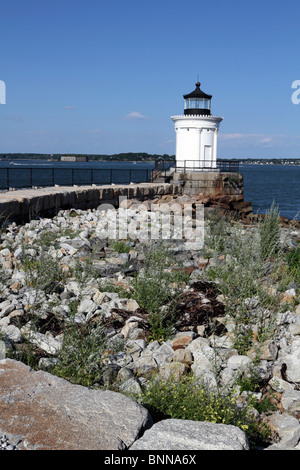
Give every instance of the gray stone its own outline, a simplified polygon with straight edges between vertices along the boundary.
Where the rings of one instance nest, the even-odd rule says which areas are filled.
[[[136,340],[145,339],[145,330],[141,328],[137,328],[133,327],[135,328],[131,328],[128,333],[128,339],[131,340]],[[129,324],[130,326],[130,323]]]
[[[223,384],[226,386],[231,388],[235,383],[238,375],[238,371],[234,370],[230,368],[226,367],[221,372],[220,376]]]
[[[125,338],[128,338],[130,334],[131,330],[132,330],[138,327],[139,325],[139,323],[137,322],[133,322],[133,321],[125,324],[125,325],[121,330],[121,332]],[[134,339],[136,338],[132,338],[130,339]]]
[[[115,392],[89,389],[79,385],[75,385],[63,379],[42,371],[35,372],[27,366],[19,362],[7,359],[0,362],[0,405],[1,427],[0,434],[20,436],[22,442],[27,441],[27,448],[34,450],[122,450],[130,447],[143,431],[152,425],[152,420],[147,410],[125,395]]]
[[[229,335],[219,336],[213,335],[209,337],[209,345],[214,348],[231,349],[233,349],[233,337],[232,339]]]
[[[300,335],[300,315],[297,315],[293,321],[289,326],[289,332],[293,335]]]
[[[19,328],[13,325],[6,325],[0,327],[0,333],[1,333],[10,340],[17,343],[21,341],[22,337],[22,336],[21,332]]]
[[[119,388],[121,392],[133,396],[138,396],[142,395],[142,390],[140,385],[136,379],[132,377],[122,383]]]
[[[15,306],[11,304],[12,303],[8,300],[6,300],[0,303],[0,318],[1,318],[7,315],[13,311],[14,309],[15,311]]]
[[[123,308],[130,311],[134,311],[133,312],[139,309],[139,304],[133,299],[120,299],[119,302],[120,307],[118,308]]]
[[[246,434],[237,427],[230,425],[210,423],[208,422],[198,422],[186,420],[170,419],[166,419],[155,424],[139,439],[130,447],[130,450],[225,450],[249,450],[249,444]]]
[[[56,358],[48,358],[44,357],[40,359],[38,365],[39,369],[46,371],[49,371],[59,363],[59,360]]]
[[[300,349],[299,349],[294,352],[290,354],[285,357],[285,363],[287,367],[286,375],[288,380],[288,381],[293,382],[300,383],[300,369],[299,365],[300,361]]]
[[[140,357],[135,360],[127,365],[127,368],[139,375],[142,375],[150,373],[158,370],[158,365],[154,358],[150,356],[150,357],[144,356],[146,357]]]
[[[209,341],[207,338],[199,337],[195,339],[185,348],[191,351],[191,352],[196,351],[204,347],[209,345]]]
[[[260,344],[259,349],[259,356],[261,360],[273,361],[276,360],[278,352],[278,348],[275,342],[271,340],[267,340]]]
[[[253,366],[253,371],[257,378],[260,382],[266,382],[270,380],[272,376],[272,368],[270,362],[266,360],[261,360],[258,364]]]
[[[217,387],[217,383],[216,378],[213,372],[210,370],[198,366],[198,367],[193,368],[193,373],[197,379],[198,383],[202,385],[203,385],[209,389],[216,389]]]
[[[60,246],[63,251],[72,256],[74,256],[75,255],[77,251],[78,250],[74,248],[74,247],[67,243],[61,243],[61,245]]]
[[[125,367],[120,367],[122,368],[118,371],[117,380],[121,383],[122,383],[126,381],[131,378],[134,378],[134,376],[133,372]]]
[[[278,412],[268,417],[268,424],[271,428],[271,429],[275,430],[278,435],[280,440],[280,444],[289,447],[295,447],[299,443],[300,437],[300,425],[299,420],[285,412],[281,414]]]
[[[291,447],[289,445],[285,445],[285,443],[277,443],[273,444],[262,450],[267,451],[277,451],[275,450],[282,451],[293,451],[300,450],[300,448],[296,448],[299,446]]]
[[[83,314],[92,313],[96,310],[97,306],[91,299],[85,298],[80,303],[77,310],[78,314]]]
[[[300,391],[298,390],[285,390],[283,394],[282,393],[281,403],[284,410],[290,414],[299,416],[300,412]]]
[[[110,300],[112,301],[102,303],[101,306],[101,314],[103,314],[106,318],[110,317],[111,313],[111,310],[114,309],[118,308],[118,304],[114,300]]]
[[[171,362],[173,363],[168,363],[162,366],[160,366],[159,371],[159,376],[162,381],[166,381],[171,380],[174,382],[179,382],[182,376],[185,372],[186,368],[184,364],[180,362]]]
[[[153,357],[158,364],[159,365],[163,365],[167,362],[171,362],[174,356],[174,351],[172,347],[166,343],[163,343],[159,348],[154,351],[153,356]]]
[[[241,355],[233,355],[228,359],[227,364],[228,367],[234,370],[239,369],[245,370],[246,369],[253,363],[252,359],[247,356]]]
[[[213,354],[213,349],[207,346],[205,349],[197,350],[193,351],[192,354],[194,361],[192,368],[193,371],[198,370],[208,370],[212,371],[213,369],[213,360],[214,358],[212,354]]]
[[[113,357],[113,362],[121,367],[125,367],[127,365],[132,362],[132,357],[130,354],[126,354],[124,351],[120,351],[122,352],[115,353]]]
[[[193,363],[193,358],[192,354],[189,350],[183,349],[177,349],[176,351],[175,349],[173,360],[175,362],[179,362],[187,364],[189,364],[189,365]]]
[[[24,337],[30,342],[43,350],[48,354],[53,355],[57,354],[60,350],[62,345],[62,339],[58,339],[54,337],[49,333],[43,334],[38,332],[33,329],[32,325],[29,321],[25,326],[21,328],[21,332]]]
[[[159,342],[156,340],[154,341],[149,343],[143,350],[141,355],[144,356],[152,356],[153,353],[160,348]]]
[[[294,389],[293,385],[279,377],[272,377],[269,381],[268,383],[273,390],[277,392],[282,393],[285,391],[294,390]]]

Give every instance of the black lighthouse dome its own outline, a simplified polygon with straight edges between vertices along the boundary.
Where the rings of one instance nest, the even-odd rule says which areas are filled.
[[[201,83],[197,81],[195,90],[189,94],[183,95],[184,99],[184,115],[211,115],[211,101],[212,95],[205,94],[200,88]]]

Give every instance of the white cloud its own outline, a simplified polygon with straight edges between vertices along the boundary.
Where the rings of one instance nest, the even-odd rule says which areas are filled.
[[[220,138],[226,140],[242,140],[257,139],[266,138],[266,136],[262,134],[250,134],[234,133],[230,133],[224,134],[220,133]]]
[[[67,105],[63,107],[65,108],[63,109],[69,110],[73,110],[77,109],[73,106]]]
[[[261,147],[265,148],[292,145],[298,145],[300,141],[300,136],[294,136],[284,135],[276,134],[278,135],[258,134],[227,133],[223,134],[219,133],[220,143],[225,146],[237,147],[243,145],[249,145],[257,147]]]
[[[149,117],[142,114],[136,111],[133,111],[128,114],[124,116],[124,119],[131,120],[136,120],[149,119]]]

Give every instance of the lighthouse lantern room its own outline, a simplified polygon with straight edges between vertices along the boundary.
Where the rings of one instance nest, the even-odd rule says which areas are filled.
[[[184,101],[184,115],[172,116],[171,118],[174,123],[176,135],[176,166],[179,168],[183,167],[190,170],[202,170],[216,169],[217,165],[217,137],[219,125],[223,118],[211,115],[211,102],[212,96],[205,93],[201,90],[199,81],[197,81],[195,90],[189,94],[183,95]]]

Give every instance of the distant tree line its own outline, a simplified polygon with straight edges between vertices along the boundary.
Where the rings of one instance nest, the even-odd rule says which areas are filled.
[[[276,165],[283,164],[289,164],[287,163],[296,164],[300,164],[300,158],[226,158],[225,160],[235,162],[247,164],[247,163],[251,164],[255,163],[268,164],[278,164]],[[218,158],[218,160],[223,160],[223,159],[222,158]]]
[[[27,153],[0,153],[0,160],[12,160],[23,159],[30,160],[34,159],[39,160],[48,160],[59,161],[62,156],[70,155],[71,156],[82,156],[87,157],[87,160],[100,161],[154,161],[158,158],[162,158],[166,161],[175,161],[175,155],[171,155],[165,154],[161,155],[159,154],[137,153],[130,152],[126,153],[122,153],[110,155],[102,154],[97,154],[93,155],[87,154],[49,154]]]

